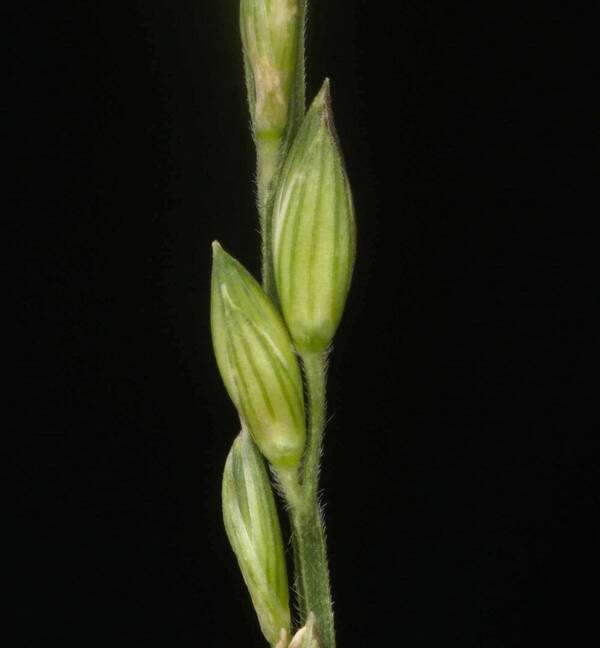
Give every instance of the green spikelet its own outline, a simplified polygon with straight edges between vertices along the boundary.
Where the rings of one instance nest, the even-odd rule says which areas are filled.
[[[308,111],[284,165],[274,204],[272,244],[276,285],[284,317],[294,341],[300,351],[321,351],[330,343],[341,319],[352,276],[355,254],[355,223],[353,202],[349,184],[334,128],[329,95],[329,85],[327,79]]]
[[[244,268],[215,242],[213,246],[213,265],[211,295],[211,326],[215,356],[226,388],[242,420],[247,426],[262,454],[276,467],[293,467],[299,463],[305,444],[305,421],[303,387],[299,368],[290,337],[280,316],[260,286]]]
[[[263,460],[246,430],[242,431],[234,442],[226,462],[223,478],[222,491],[223,514],[226,531],[250,594],[264,636],[271,645],[277,644],[282,628],[287,632],[290,626],[290,617],[287,574],[281,533],[271,486]]]

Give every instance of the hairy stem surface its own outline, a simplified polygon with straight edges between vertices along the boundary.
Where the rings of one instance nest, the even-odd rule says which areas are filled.
[[[257,152],[257,187],[261,237],[262,275],[262,282],[265,292],[273,302],[277,304],[277,293],[274,276],[271,245],[271,222],[275,188],[278,177],[280,152],[283,139],[275,136],[274,138],[257,138],[256,144]]]
[[[296,558],[296,573],[300,612],[305,619],[311,611],[315,614],[317,626],[325,648],[335,648],[335,639],[332,604],[324,531],[318,499],[318,477],[325,418],[325,386],[326,366],[325,353],[301,353],[305,372],[309,404],[308,438],[300,484],[296,472],[290,473],[280,472],[279,476],[290,511]]]
[[[316,501],[317,497],[319,472],[325,420],[326,398],[326,354],[322,352],[312,353],[303,351],[300,355],[303,364],[307,387],[309,406],[308,433],[307,444],[301,478],[302,484],[307,496]]]

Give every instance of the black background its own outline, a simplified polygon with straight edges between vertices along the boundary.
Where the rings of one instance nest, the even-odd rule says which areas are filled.
[[[353,286],[331,358],[328,429],[322,474],[339,646],[526,646],[561,637],[578,646],[598,609],[598,420],[592,404],[598,388],[590,334],[596,327],[590,308],[598,296],[591,262],[597,248],[583,215],[598,213],[579,200],[589,181],[583,159],[594,150],[586,120],[591,111],[593,49],[582,25],[592,16],[516,9],[498,3],[372,2],[365,0],[315,0],[311,5],[307,45],[308,97],[313,96],[325,76],[331,77],[334,112],[357,208],[358,253]],[[22,442],[9,459],[17,474],[9,485],[17,506],[15,551],[6,555],[17,576],[10,588],[23,643],[58,640],[65,646],[89,643],[230,646],[264,646],[223,528],[220,511],[220,477],[237,424],[212,356],[208,318],[210,243],[215,237],[257,276],[259,244],[252,179],[254,165],[234,0],[147,2],[24,3],[4,20],[9,31],[8,77],[16,120],[7,130],[14,173],[6,193],[11,217],[6,239],[20,260],[6,275],[8,297],[16,297],[8,356],[17,362],[7,397],[11,417],[6,431]]]

